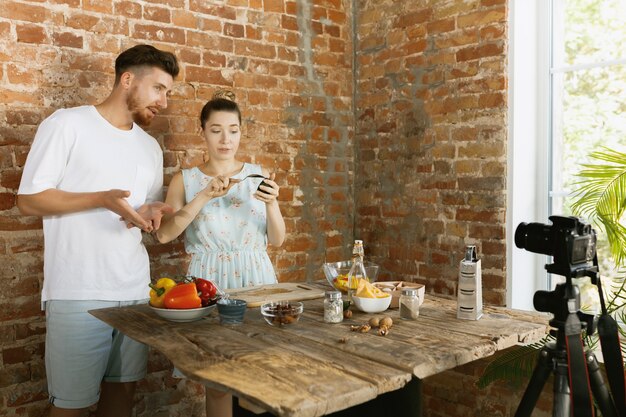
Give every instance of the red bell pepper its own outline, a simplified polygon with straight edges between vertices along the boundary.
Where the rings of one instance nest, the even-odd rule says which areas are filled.
[[[202,306],[202,302],[199,296],[195,283],[191,282],[192,283],[185,283],[179,284],[169,290],[165,296],[164,301],[164,307],[171,309],[185,309],[198,308]]]
[[[200,278],[194,278],[194,282],[199,293],[200,298],[203,306],[208,306],[217,293],[217,288],[211,281]]]

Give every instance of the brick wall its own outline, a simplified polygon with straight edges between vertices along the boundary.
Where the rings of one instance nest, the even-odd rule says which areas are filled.
[[[355,134],[358,142],[355,204],[357,212],[355,232],[366,241],[366,252],[384,266],[387,277],[423,282],[429,292],[455,296],[459,264],[466,244],[475,244],[482,259],[484,301],[502,306],[505,302],[505,219],[507,110],[506,105],[506,30],[507,8],[505,0],[408,1],[396,0],[362,0],[357,15]]]
[[[38,124],[58,108],[98,102],[107,96],[113,81],[113,61],[119,51],[143,41],[176,53],[183,65],[167,110],[149,129],[164,148],[166,183],[179,168],[199,164],[205,157],[197,119],[202,106],[217,88],[233,88],[244,112],[244,135],[239,153],[248,161],[260,163],[276,171],[281,190],[280,200],[289,233],[284,246],[270,251],[281,282],[323,278],[319,268],[326,255],[335,260],[348,256],[354,220],[352,202],[353,143],[351,2],[346,0],[298,1],[270,0],[229,0],[225,1],[185,0],[133,1],[101,0],[15,1],[3,0],[0,9],[0,266],[0,278],[4,288],[0,293],[0,416],[40,415],[47,399],[43,361],[45,326],[39,307],[42,278],[42,232],[40,219],[19,216],[14,200],[25,159]],[[137,409],[141,416],[168,415],[202,415],[203,398],[201,386],[171,378],[171,365],[164,357],[152,352],[149,377],[141,383]],[[185,272],[186,260],[181,239],[165,246],[148,242],[154,276]]]
[[[320,279],[321,262],[346,258],[354,236],[365,239],[367,256],[384,265],[383,277],[425,281],[430,292],[453,295],[458,262],[467,243],[477,243],[484,265],[485,301],[500,304],[504,303],[504,212],[506,132],[506,8],[504,0],[391,1],[387,0],[161,0],[145,1],[99,0],[2,0],[0,17],[0,277],[4,289],[0,293],[0,416],[39,416],[47,403],[43,360],[45,325],[39,306],[42,277],[42,235],[40,219],[20,216],[14,202],[22,168],[38,123],[56,109],[100,101],[111,91],[113,58],[124,48],[143,41],[177,53],[183,66],[167,111],[149,129],[164,148],[166,183],[180,168],[197,164],[205,158],[196,115],[216,88],[233,88],[244,110],[244,133],[240,155],[276,170],[288,233],[284,246],[270,252],[281,281]],[[203,415],[203,387],[171,378],[171,363],[160,354],[151,352],[149,375],[138,387],[137,416]],[[154,276],[185,271],[186,259],[181,240],[159,246],[148,240]],[[466,415],[460,409],[443,404],[451,377],[446,373],[426,381],[425,390],[433,416]],[[475,379],[476,368],[455,370],[451,374],[466,381]],[[479,402],[486,397],[472,390]]]

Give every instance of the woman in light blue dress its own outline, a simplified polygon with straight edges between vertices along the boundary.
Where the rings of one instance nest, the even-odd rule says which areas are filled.
[[[218,92],[203,108],[200,118],[202,131],[208,150],[208,161],[197,167],[183,170],[171,179],[165,202],[174,208],[174,214],[165,217],[156,235],[161,243],[169,242],[185,232],[185,249],[192,257],[187,274],[211,280],[223,289],[235,288],[276,282],[276,275],[267,253],[267,245],[281,246],[285,237],[285,224],[277,201],[279,187],[274,180],[276,175],[258,165],[242,162],[235,158],[241,136],[241,114],[232,92]],[[232,416],[232,399],[230,395],[207,388],[207,416]],[[260,174],[267,178],[246,177],[252,174]]]

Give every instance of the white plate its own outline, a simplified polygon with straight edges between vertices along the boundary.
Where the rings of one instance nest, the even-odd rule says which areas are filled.
[[[179,322],[189,322],[201,319],[203,317],[207,316],[216,306],[216,304],[205,307],[190,309],[173,309],[159,308],[151,306],[150,307],[156,314],[165,319],[170,321]]]

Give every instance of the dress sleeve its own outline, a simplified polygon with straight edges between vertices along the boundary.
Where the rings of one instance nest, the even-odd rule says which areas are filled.
[[[67,163],[75,141],[75,134],[67,125],[55,119],[53,115],[41,123],[35,136],[24,167],[18,194],[34,194],[57,187],[63,177]]]

